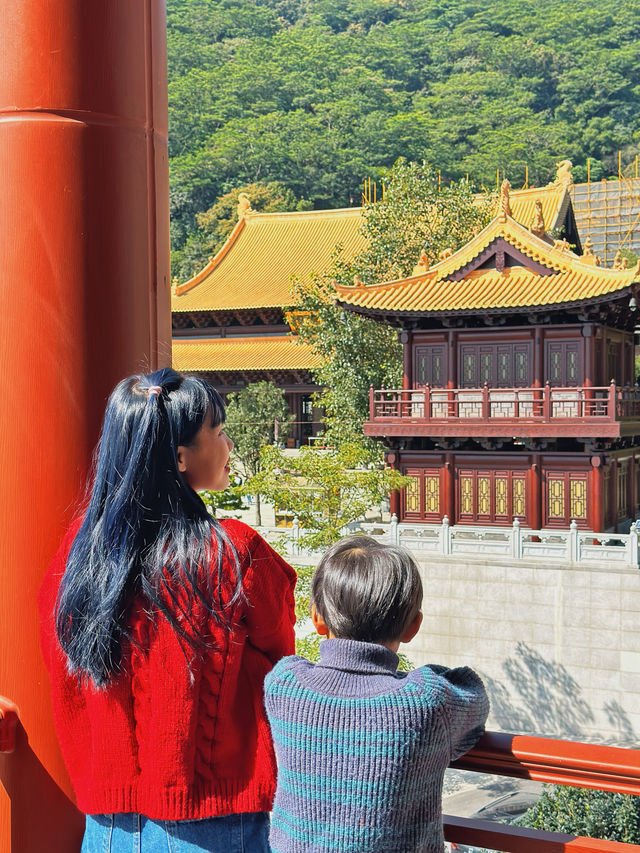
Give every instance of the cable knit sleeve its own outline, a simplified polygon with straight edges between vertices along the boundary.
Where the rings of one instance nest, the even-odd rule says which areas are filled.
[[[253,530],[240,522],[227,522],[224,527],[232,540],[237,541],[236,534],[241,534],[245,539],[248,550],[247,564],[244,568],[243,587],[247,603],[245,611],[245,623],[250,643],[265,654],[272,663],[294,652],[294,632],[295,614],[293,593],[296,581],[296,574],[292,567]],[[235,530],[239,525],[243,530]]]
[[[443,667],[434,666],[429,667],[441,677],[443,684],[450,739],[451,760],[455,760],[473,747],[484,732],[484,727],[489,711],[489,700],[482,681],[476,673],[468,667],[449,669]]]

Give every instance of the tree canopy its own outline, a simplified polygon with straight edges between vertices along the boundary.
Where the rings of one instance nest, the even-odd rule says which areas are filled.
[[[262,470],[262,448],[285,439],[288,433],[291,418],[283,391],[266,380],[250,384],[240,392],[229,394],[226,410],[225,430],[234,443],[233,455],[240,461],[245,477],[252,479]],[[256,503],[256,524],[261,525],[260,489],[250,489],[249,493],[255,495]]]
[[[496,169],[506,173],[514,186],[524,182],[527,165],[530,183],[547,183],[559,158],[569,158],[584,178],[587,157],[593,158],[594,177],[617,172],[616,151],[630,164],[638,148],[640,121],[637,107],[640,84],[640,43],[636,36],[640,0],[630,0],[625,6],[606,0],[595,5],[584,0],[402,0],[173,0],[167,0],[168,27],[172,237],[174,249],[181,249],[197,228],[196,217],[232,188],[254,183],[280,182],[298,200],[305,199],[315,208],[345,206],[359,201],[363,178],[378,176],[399,157],[428,161],[441,170],[443,183],[468,176],[475,188],[496,186]]]
[[[430,265],[443,249],[458,249],[486,224],[490,217],[491,197],[483,204],[474,199],[470,186],[464,179],[456,183],[442,185],[434,168],[425,163],[408,163],[400,158],[383,176],[384,199],[378,203],[366,205],[363,211],[363,232],[367,238],[367,248],[350,262],[336,260],[331,269],[309,281],[295,281],[294,289],[300,309],[298,328],[301,339],[310,343],[321,357],[321,365],[313,370],[314,377],[323,390],[319,395],[319,403],[323,409],[327,442],[338,445],[346,441],[362,441],[362,424],[368,415],[369,386],[395,388],[402,384],[401,349],[396,330],[340,308],[335,303],[335,282],[350,286],[357,279],[369,284],[409,276],[423,251]]]
[[[623,842],[631,844],[640,844],[640,798],[635,796],[566,786],[546,786],[538,802],[516,822],[520,825],[553,832],[568,833],[607,840]]]

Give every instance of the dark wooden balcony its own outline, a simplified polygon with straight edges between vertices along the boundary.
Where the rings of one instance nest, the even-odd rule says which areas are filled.
[[[481,388],[432,388],[428,386],[406,390],[370,389],[370,420],[364,424],[364,434],[374,437],[390,436],[407,437],[418,436],[441,437],[534,437],[616,438],[640,433],[640,389],[635,386],[618,388],[613,381],[609,386],[601,387],[590,386],[556,387],[549,384],[535,388],[497,388],[486,385]]]

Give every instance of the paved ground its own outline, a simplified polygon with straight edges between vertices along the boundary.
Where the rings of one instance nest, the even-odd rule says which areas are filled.
[[[443,813],[463,817],[469,817],[479,809],[505,794],[517,791],[530,792],[536,794],[542,792],[542,784],[534,781],[514,779],[493,775],[482,774],[458,770],[448,770],[445,777],[443,803]]]

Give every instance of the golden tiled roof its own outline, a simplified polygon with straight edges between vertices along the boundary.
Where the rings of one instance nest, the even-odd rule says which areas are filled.
[[[172,311],[176,313],[198,311],[250,309],[291,306],[291,276],[298,276],[304,279],[313,273],[322,273],[330,267],[335,246],[342,244],[342,257],[348,260],[366,247],[366,240],[360,232],[362,217],[361,207],[335,210],[276,213],[257,213],[250,210],[240,219],[223,247],[195,277],[173,289]],[[552,186],[511,192],[510,198],[513,217],[528,227],[534,214],[536,198],[541,200],[544,220],[547,230],[557,227],[568,203],[568,195],[564,187]]]
[[[565,186],[554,184],[545,187],[511,191],[510,196],[510,203],[513,218],[528,229],[535,214],[535,200],[540,200],[542,207],[542,213],[546,230],[550,231],[560,227],[570,201],[570,196]]]
[[[252,337],[238,335],[216,338],[174,339],[172,347],[172,361],[174,369],[184,372],[209,372],[247,370],[274,370],[283,369],[300,370],[313,368],[320,364],[320,359],[310,346],[291,335]]]
[[[337,286],[338,302],[348,307],[365,309],[372,313],[414,313],[472,311],[566,304],[597,298],[623,289],[640,280],[640,269],[612,270],[598,267],[582,260],[565,248],[555,247],[533,234],[509,216],[497,216],[486,228],[459,250],[424,273],[402,280],[374,285],[353,287]],[[545,276],[527,266],[506,266],[502,272],[495,269],[479,269],[471,271],[458,281],[448,279],[469,264],[498,237],[503,239],[536,264],[541,264],[554,272]]]
[[[202,271],[189,281],[176,287],[172,301],[172,312],[261,308],[289,306],[293,303],[290,293],[292,276],[306,278],[313,273],[321,273],[329,268],[336,245],[341,244],[343,257],[351,258],[365,247],[365,239],[360,233],[362,221],[360,207],[350,209],[280,213],[248,213],[240,219],[224,246]]]

